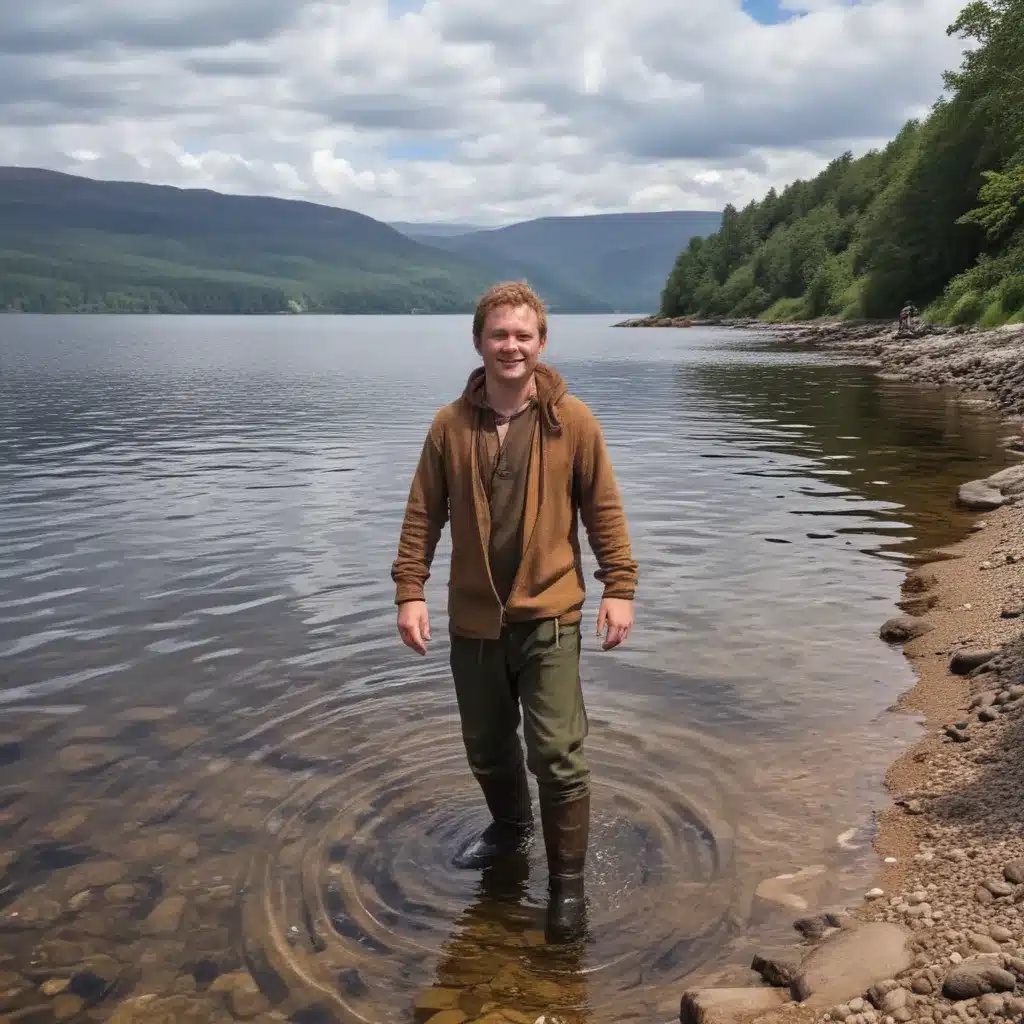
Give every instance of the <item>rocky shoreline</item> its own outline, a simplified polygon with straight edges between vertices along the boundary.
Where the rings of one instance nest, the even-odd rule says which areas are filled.
[[[832,320],[771,324],[754,319],[698,319],[655,316],[623,321],[617,327],[712,327],[755,331],[781,344],[822,349],[872,368],[886,379],[902,380],[934,387],[948,387],[978,396],[1010,417],[1024,417],[1024,323],[988,330],[919,325],[912,335],[898,336],[892,321],[846,321]]]
[[[1024,462],[986,479],[964,483],[955,498],[960,506],[982,513],[969,536],[907,572],[897,614],[880,627],[881,640],[902,646],[919,679],[891,711],[921,714],[926,735],[891,766],[885,781],[894,803],[879,819],[875,848],[882,861],[875,886],[856,907],[829,907],[794,922],[795,945],[787,951],[766,951],[753,958],[750,984],[739,988],[695,988],[682,995],[679,1020],[687,1024],[846,1022],[850,1024],[957,1024],[1024,1019],[1024,710]],[[1024,413],[1024,325],[992,331],[956,331],[926,328],[912,338],[897,338],[892,325],[827,323],[772,325],[743,321],[714,325],[757,329],[786,344],[815,345],[875,368],[882,376],[964,391],[1001,410],[1012,426]],[[1020,439],[1007,438],[1008,449],[1024,450]],[[650,322],[649,326],[697,326]]]

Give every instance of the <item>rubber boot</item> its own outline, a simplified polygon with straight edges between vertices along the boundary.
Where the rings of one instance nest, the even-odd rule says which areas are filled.
[[[493,820],[480,835],[468,841],[456,853],[452,863],[458,868],[469,869],[490,867],[498,859],[512,853],[523,853],[528,851],[533,832],[533,814],[525,766],[522,762],[512,776],[481,775],[477,777]]]
[[[542,824],[549,871],[549,899],[545,932],[547,941],[552,944],[570,943],[581,937],[586,929],[586,914],[584,884],[584,872],[589,835],[590,793],[569,803],[553,803],[542,795],[541,806]]]

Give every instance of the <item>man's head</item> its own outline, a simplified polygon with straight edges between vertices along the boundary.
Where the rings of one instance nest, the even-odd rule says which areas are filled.
[[[479,300],[473,320],[474,345],[481,355],[487,375],[497,381],[516,382],[527,378],[532,374],[546,343],[547,331],[546,311],[543,302],[529,286],[521,282],[508,282],[491,287]]]

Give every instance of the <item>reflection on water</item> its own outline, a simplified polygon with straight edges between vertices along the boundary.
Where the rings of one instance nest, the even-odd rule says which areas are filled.
[[[466,318],[56,318],[7,317],[0,373],[0,1010],[53,1019],[375,1021],[529,1020],[550,1011],[569,1023],[675,1019],[681,987],[697,973],[746,962],[759,940],[792,936],[789,919],[752,902],[759,880],[814,864],[827,868],[817,904],[858,893],[871,869],[868,828],[885,766],[916,724],[883,711],[913,680],[901,655],[876,641],[907,562],[965,526],[949,500],[955,483],[1002,466],[999,423],[940,394],[879,382],[857,367],[822,365],[814,353],[781,352],[739,333],[613,330],[605,317],[553,318],[549,357],[602,420],[623,488],[641,572],[637,629],[627,648],[604,655],[592,641],[583,654],[595,794],[588,878],[593,936],[584,950],[554,952],[542,943],[546,874],[540,842],[523,863],[483,876],[450,868],[450,853],[487,818],[465,765],[446,662],[447,536],[428,588],[435,637],[428,659],[411,657],[396,639],[389,572],[410,474],[432,412],[457,394],[474,363]]]

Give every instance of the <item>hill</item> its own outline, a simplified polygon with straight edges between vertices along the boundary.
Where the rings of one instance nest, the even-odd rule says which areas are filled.
[[[665,285],[661,305],[662,314],[743,317],[788,321],[826,315],[875,318],[892,317],[910,299],[935,323],[998,325],[1009,320],[1024,321],[1024,76],[1024,0],[977,0],[966,8],[948,32],[974,41],[959,70],[945,75],[948,92],[923,122],[910,121],[886,148],[855,159],[847,152],[811,181],[799,181],[738,211],[731,205],[724,210],[721,230],[707,239],[696,239],[681,253]]]
[[[428,236],[429,225],[409,225],[409,237],[441,247],[452,253],[488,265],[512,266],[518,275],[549,282],[588,296],[594,302],[606,302],[617,311],[636,312],[658,309],[663,284],[681,248],[693,237],[707,236],[721,225],[721,214],[716,211],[673,211],[649,213],[629,213],[565,217],[544,217],[499,228]]]
[[[31,311],[110,311],[208,313],[334,312],[354,313],[469,312],[484,288],[513,272],[494,260],[485,264],[416,241],[380,222],[352,211],[305,202],[127,182],[101,181],[39,169],[0,166],[0,309]],[[554,311],[590,311],[610,308],[555,282],[539,280],[534,283]]]

